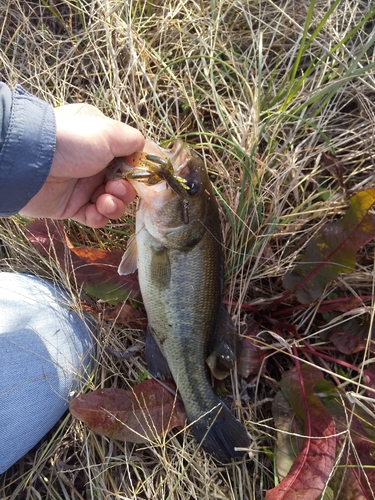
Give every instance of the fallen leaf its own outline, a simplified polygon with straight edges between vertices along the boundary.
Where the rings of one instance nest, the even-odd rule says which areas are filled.
[[[322,372],[308,365],[303,365],[300,370],[294,369],[285,373],[281,382],[281,389],[286,399],[304,427],[305,438],[303,446],[288,473],[276,487],[268,491],[266,495],[266,500],[316,500],[320,495],[326,486],[335,462],[335,450],[336,446],[335,425],[333,418],[314,394],[313,389],[315,385],[322,377]],[[301,388],[301,380],[303,384]]]
[[[375,485],[375,418],[370,403],[365,403],[361,398],[361,406],[356,402],[355,395],[348,397],[343,391],[339,391],[330,381],[324,379],[320,371],[313,367],[306,365],[301,368],[301,375],[304,381],[305,399],[299,381],[300,377],[296,369],[292,370],[284,375],[281,383],[282,391],[277,394],[273,407],[275,423],[278,430],[277,443],[277,470],[280,475],[281,483],[267,494],[266,499],[281,499],[288,500],[321,498],[319,491],[305,491],[301,484],[305,487],[310,483],[324,489],[324,499],[366,500],[374,497]],[[333,418],[335,434],[327,437],[331,445],[330,452],[322,457],[315,454],[316,446],[321,452],[322,438],[313,439],[305,463],[301,460],[306,451],[306,443],[302,448],[298,437],[293,435],[302,433],[297,423],[304,424],[306,434],[306,419],[304,415],[304,399],[310,412],[311,428],[324,430],[324,421],[330,428],[329,420]],[[297,457],[290,469],[288,468],[293,460],[293,456]],[[334,452],[334,462],[330,455]],[[315,404],[315,411],[310,411]],[[320,476],[315,479],[315,472]],[[331,467],[331,474],[327,473]]]
[[[276,467],[279,480],[281,480],[287,475],[293,464],[293,463],[297,456],[299,451],[302,447],[301,438],[292,435],[295,433],[298,435],[303,435],[303,429],[296,418],[294,413],[287,400],[280,390],[275,397],[272,406],[272,414],[274,419],[274,423],[277,430],[276,455]]]
[[[336,178],[342,188],[344,189],[344,183],[343,179],[344,167],[343,163],[334,155],[326,153],[322,153],[322,162],[326,168],[334,178]]]
[[[348,312],[361,306],[363,303],[361,299],[357,297],[349,297],[334,299],[329,299],[322,302],[319,306],[318,313],[340,312]]]
[[[362,500],[374,498],[375,484],[375,416],[372,410],[372,405],[361,401],[361,406],[355,401],[355,395],[350,398],[343,392],[339,391],[330,381],[321,379],[315,386],[314,390],[326,408],[335,419],[337,434],[337,459],[339,463],[329,483],[332,490],[335,494],[335,498],[342,498],[348,500]]]
[[[70,402],[69,409],[73,416],[87,424],[95,433],[115,439],[138,443],[143,443],[151,441],[157,441],[169,431],[175,427],[184,427],[186,417],[183,404],[176,396],[176,386],[171,382],[167,381],[159,382],[155,380],[147,380],[137,385],[133,391],[113,388],[96,390],[77,397]]]
[[[98,313],[100,314],[102,319],[106,321],[111,322],[118,324],[128,325],[134,328],[145,329],[147,325],[147,317],[146,313],[140,310],[135,308],[132,305],[122,302],[112,307],[105,305],[104,309],[99,309]]]
[[[239,341],[237,350],[238,354],[237,359],[237,373],[241,376],[245,378],[249,377],[252,374],[258,373],[264,366],[264,361],[267,355],[266,349],[262,349],[259,347],[265,343],[256,337],[259,332],[259,327],[256,322],[249,318],[246,322],[246,331],[241,336]]]
[[[367,348],[372,352],[375,353],[375,327],[370,320],[366,320],[360,323],[356,318],[350,318],[348,319],[340,319],[337,325],[321,330],[319,333],[320,338],[325,341],[330,340],[342,354],[351,354],[362,351]],[[330,315],[328,317],[330,321],[336,316]]]
[[[88,247],[74,247],[68,238],[61,222],[41,219],[30,222],[26,228],[26,235],[35,248],[44,256],[58,261],[61,267],[67,275],[74,274],[76,282],[89,294],[99,299],[104,300],[113,305],[130,298],[135,299],[140,299],[140,292],[137,273],[121,277],[118,273],[117,269],[124,251],[118,250],[107,251]]]
[[[291,272],[286,274],[283,281],[286,288],[296,294],[297,298],[301,303],[308,304],[320,298],[327,284],[338,277],[342,273],[351,272],[355,266],[356,252],[368,242],[375,237],[375,215],[367,213],[375,202],[375,187],[359,192],[350,198],[350,206],[343,218],[337,221],[325,224],[308,243],[304,257]]]

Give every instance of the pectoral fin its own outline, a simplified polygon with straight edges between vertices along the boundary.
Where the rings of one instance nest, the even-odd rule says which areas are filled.
[[[137,261],[138,257],[137,245],[135,235],[133,235],[129,240],[127,248],[123,256],[118,269],[118,273],[121,275],[126,275],[134,273],[137,269],[138,265]]]
[[[171,379],[173,378],[169,367],[167,362],[158,345],[153,334],[152,329],[149,325],[147,328],[146,336],[145,355],[149,372],[155,377],[162,379]]]
[[[170,280],[171,272],[171,266],[168,251],[165,247],[161,246],[154,249],[152,255],[150,271],[150,276],[153,283],[161,290],[165,289],[168,285]]]

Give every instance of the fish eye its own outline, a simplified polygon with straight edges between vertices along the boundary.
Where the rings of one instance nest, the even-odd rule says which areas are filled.
[[[198,193],[199,189],[199,185],[198,183],[194,181],[190,182],[188,180],[187,184],[188,190],[187,188],[187,193],[192,196]]]

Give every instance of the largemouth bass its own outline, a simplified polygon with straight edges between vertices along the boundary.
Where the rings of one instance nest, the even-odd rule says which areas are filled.
[[[250,446],[250,438],[243,426],[214,392],[210,383],[206,358],[214,351],[227,366],[232,365],[235,359],[235,331],[228,314],[221,304],[223,281],[223,259],[219,213],[212,186],[202,160],[179,139],[170,150],[158,150],[158,154],[164,158],[156,171],[150,172],[137,168],[128,178],[135,188],[140,198],[136,219],[136,238],[125,253],[119,268],[119,274],[128,274],[138,268],[139,283],[148,319],[148,332],[146,344],[146,358],[150,373],[159,378],[168,378],[172,375],[184,404],[188,421],[195,436],[205,450],[224,463],[247,453],[236,449]]]

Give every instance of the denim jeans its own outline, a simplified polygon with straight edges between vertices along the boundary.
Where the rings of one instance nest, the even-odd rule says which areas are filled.
[[[94,341],[85,321],[69,307],[69,297],[66,291],[49,281],[23,274],[3,272],[0,275],[0,473],[4,471],[31,449],[54,425],[68,408],[71,391],[87,380],[89,373],[90,360],[94,349]]]

